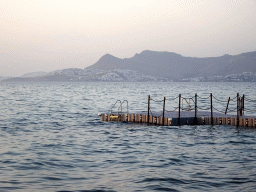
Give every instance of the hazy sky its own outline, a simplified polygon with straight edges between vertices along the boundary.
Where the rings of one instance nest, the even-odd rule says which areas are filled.
[[[51,71],[66,68],[84,68],[95,63],[100,57],[108,53],[120,58],[128,58],[144,50],[165,51],[178,53],[184,56],[202,57],[219,56],[226,54],[232,55],[256,50],[256,0],[132,0],[126,1],[116,0],[5,0],[0,0],[0,75],[5,76],[9,75],[16,76],[29,72],[42,71]]]

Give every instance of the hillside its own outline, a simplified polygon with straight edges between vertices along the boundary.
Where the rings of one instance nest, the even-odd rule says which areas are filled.
[[[86,69],[103,69],[107,70],[122,69],[127,69],[137,71],[148,75],[152,75],[158,77],[171,78],[177,80],[187,78],[203,77],[216,76],[224,76],[234,74],[240,74],[244,72],[256,72],[256,52],[245,53],[233,56],[229,55],[225,55],[220,57],[198,58],[194,57],[184,57],[178,54],[169,52],[164,52],[148,51],[149,50],[141,52],[140,54],[135,54],[132,58],[120,59],[108,54],[107,54],[100,58],[98,62],[91,66]]]
[[[146,50],[129,58],[121,59],[108,54],[103,56],[94,64],[84,69],[72,68],[54,71],[49,73],[41,72],[29,73],[19,77],[2,80],[8,82],[33,81],[117,81],[178,81],[256,81],[256,52],[250,52],[237,55],[224,55],[220,57],[211,57],[205,58],[187,57],[171,52],[159,52]]]

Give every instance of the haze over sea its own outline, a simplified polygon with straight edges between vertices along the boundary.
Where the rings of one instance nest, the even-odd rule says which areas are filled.
[[[181,95],[186,96],[192,96],[196,93],[202,97],[207,97],[211,93],[217,97],[224,100],[235,97],[237,92],[244,94],[249,98],[256,100],[256,83],[206,83],[132,82],[108,82],[55,83],[0,83],[0,191],[125,191],[256,191],[256,129],[248,128],[238,128],[231,126],[175,126],[171,127],[161,126],[149,126],[142,124],[135,124],[116,122],[101,122],[98,113],[106,113],[117,100],[129,100],[129,112],[147,110],[147,96],[157,100],[162,100],[164,96],[168,99]],[[153,106],[155,110],[162,110],[162,102]],[[256,110],[256,105],[245,103],[246,107]],[[222,110],[227,106],[216,103],[217,107]]]

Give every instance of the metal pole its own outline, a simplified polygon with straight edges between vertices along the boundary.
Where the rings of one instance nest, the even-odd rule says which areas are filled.
[[[149,117],[150,103],[150,95],[148,95],[148,113],[147,122],[149,125]]]
[[[239,97],[239,106],[240,116],[242,116],[242,106],[243,108],[242,103],[242,97]]]
[[[180,125],[180,119],[181,105],[181,94],[179,94],[179,107],[178,120],[178,125]]]
[[[196,126],[197,122],[197,93],[195,93],[195,114],[194,123]]]
[[[163,105],[163,114],[162,125],[164,125],[164,119],[165,105],[165,98],[164,96]]]
[[[239,102],[240,98],[239,97],[239,93],[237,93],[237,126],[239,126]]]
[[[210,93],[210,97],[211,107],[211,125],[213,125],[213,108],[212,97],[212,93]]]
[[[244,113],[244,97],[245,97],[243,93],[242,102],[242,108],[241,112],[242,110],[241,115],[245,114]]]
[[[229,103],[230,99],[230,98],[229,96],[227,103],[225,114],[227,113]]]

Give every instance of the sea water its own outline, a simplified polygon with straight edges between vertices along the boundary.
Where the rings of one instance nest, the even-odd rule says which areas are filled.
[[[82,83],[0,83],[0,191],[256,191],[256,129],[230,126],[148,126],[144,124],[137,124],[117,122],[101,122],[98,113],[108,113],[117,100],[128,100],[129,112],[147,110],[148,94],[152,97],[151,106],[155,111],[163,109],[162,102],[164,96],[170,101],[180,94],[184,97],[191,98],[196,93],[206,100],[198,104],[201,108],[209,106],[209,94],[211,93],[221,101],[214,100],[214,106],[220,110],[225,112],[227,97],[235,98],[238,92],[245,95],[251,102],[244,101],[250,115],[255,115],[256,83],[202,83],[146,82],[142,83],[136,82],[131,83],[113,82],[84,82]],[[166,110],[174,108],[177,103],[169,103],[166,99]],[[229,106],[235,108],[235,101]],[[126,112],[126,104],[122,110]]]

